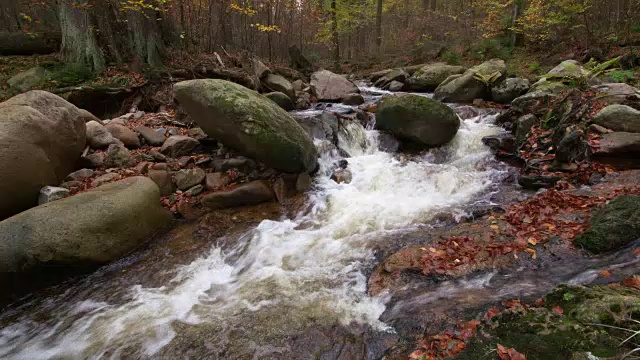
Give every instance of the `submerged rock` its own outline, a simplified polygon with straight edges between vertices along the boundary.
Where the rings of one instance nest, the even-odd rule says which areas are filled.
[[[289,114],[277,105],[251,90],[227,81],[206,79],[181,82],[175,85],[176,98],[186,108],[190,115],[209,136],[266,165],[285,172],[311,172],[317,167],[317,151],[311,139]]]
[[[75,267],[90,265],[101,265],[117,259],[137,247],[170,221],[171,217],[170,213],[161,207],[159,190],[153,181],[145,177],[132,177],[66,198],[39,206],[0,222],[0,265],[0,276],[11,276],[48,266]]]
[[[340,184],[342,183],[347,184],[351,183],[352,179],[352,174],[350,170],[342,168],[337,168],[339,169],[334,170],[330,178],[337,183]]]
[[[430,147],[439,146],[447,143],[455,136],[460,125],[459,118],[451,108],[440,102],[422,96],[407,94],[408,95],[384,97],[378,105],[376,119],[376,127],[390,133],[400,139],[407,140]]]
[[[626,245],[631,242],[640,238],[640,196],[626,195],[612,200],[601,209],[594,213],[590,221],[591,225],[583,234],[578,236],[574,243],[579,246],[594,253],[600,253],[615,250]]]
[[[522,187],[526,189],[537,190],[543,188],[551,188],[555,186],[555,184],[562,178],[559,176],[546,176],[542,175],[534,176],[536,175],[528,176],[523,175],[518,178],[518,182]]]
[[[36,205],[40,189],[47,185],[59,185],[74,168],[82,153],[86,142],[85,114],[72,104],[53,94],[42,91],[30,91],[0,103],[0,166],[0,220]]]
[[[318,100],[321,101],[336,102],[348,95],[352,93],[358,93],[359,89],[350,81],[345,78],[344,76],[333,73],[327,70],[323,70],[312,73],[311,77],[311,85],[315,90]]]

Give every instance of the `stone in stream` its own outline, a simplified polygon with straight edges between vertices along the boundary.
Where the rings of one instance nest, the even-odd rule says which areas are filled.
[[[254,205],[265,202],[269,202],[274,200],[274,194],[270,186],[265,182],[261,180],[257,180],[249,183],[243,184],[231,190],[207,194],[203,196],[201,201],[204,206],[213,209],[219,209],[250,205]]]
[[[615,131],[623,132],[640,133],[640,111],[637,110],[629,106],[624,105],[614,104],[606,107],[601,110],[592,118],[591,122],[604,127],[605,128]]]
[[[363,104],[365,101],[362,95],[360,94],[349,94],[341,99],[341,103],[345,104],[346,105],[355,106]]]
[[[292,84],[288,80],[281,76],[276,74],[268,74],[262,81],[267,88],[273,92],[278,92],[283,93],[291,99],[295,99],[295,91]]]
[[[394,91],[390,89],[390,85],[394,82],[397,82],[403,84],[409,76],[407,72],[402,69],[394,69],[389,72],[375,81],[374,86],[379,88],[388,89]]]
[[[178,171],[175,175],[176,184],[179,190],[185,191],[190,188],[203,182],[206,175],[205,171],[199,168],[194,168],[190,169],[185,169]]]
[[[311,85],[315,90],[318,100],[319,101],[336,102],[348,95],[352,93],[359,93],[359,89],[351,81],[347,80],[344,76],[333,73],[327,70],[323,70],[312,73],[311,77]]]
[[[526,189],[537,190],[543,188],[551,188],[555,186],[555,184],[562,178],[559,176],[546,176],[542,175],[536,176],[529,176],[523,175],[518,178],[518,182],[522,187]]]
[[[40,190],[38,197],[38,204],[40,205],[61,199],[67,196],[71,192],[67,189],[62,187],[46,186]]]
[[[400,96],[386,96],[378,103],[376,118],[376,127],[381,130],[389,132],[399,139],[429,147],[439,146],[447,143],[455,136],[460,125],[460,120],[453,110],[441,102],[417,95],[408,94]]]
[[[264,95],[267,98],[277,104],[282,108],[287,111],[290,111],[295,110],[295,105],[289,96],[281,92],[271,92],[273,93],[268,93]]]
[[[466,68],[459,66],[453,66],[442,63],[434,64],[425,65],[413,74],[405,83],[408,90],[420,92],[429,92],[433,91],[450,76],[465,73]]]
[[[166,139],[160,150],[161,153],[172,158],[175,158],[186,155],[190,155],[196,151],[200,146],[199,141],[193,138],[186,136],[177,135],[173,135]]]
[[[125,126],[111,123],[105,126],[108,131],[117,139],[121,141],[127,148],[139,148],[141,145],[140,139],[136,133]]]
[[[47,185],[57,186],[73,170],[81,155],[86,142],[85,114],[72,104],[58,96],[44,91],[32,91],[16,96],[0,104],[0,167],[0,220],[37,205],[38,194],[41,188]]]
[[[162,146],[166,140],[166,137],[162,134],[148,127],[144,126],[137,126],[134,130],[139,133],[147,144],[151,146]]]
[[[516,152],[516,142],[515,138],[512,134],[506,133],[497,135],[482,137],[481,141],[493,151],[500,153],[500,152],[510,154]]]
[[[70,268],[101,265],[117,259],[139,246],[172,220],[171,214],[161,206],[158,188],[153,181],[145,177],[132,177],[33,208],[0,222],[0,264],[0,277],[12,279],[23,273],[28,277],[29,271],[41,269],[46,266],[53,266]]]
[[[601,253],[618,249],[626,245],[631,242],[640,238],[640,196],[630,195],[625,195],[612,200],[602,208],[593,214],[590,220],[591,225],[583,234],[578,236],[574,242],[578,246],[595,253]]]
[[[111,134],[105,126],[101,124],[96,121],[91,121],[86,124],[86,137],[87,143],[91,148],[96,149],[104,148],[110,145],[118,142],[116,138]]]
[[[516,98],[520,96],[528,91],[530,87],[529,81],[527,79],[517,78],[508,78],[503,81],[496,86],[491,88],[491,92],[493,101],[506,104],[512,102]]]
[[[311,172],[317,168],[317,151],[311,139],[290,115],[277,105],[254,91],[233,83],[222,80],[205,79],[180,82],[174,86],[176,97],[182,106],[186,108],[190,115],[209,136],[218,140],[225,145],[233,148],[245,155],[275,169],[286,172]]]
[[[477,98],[483,99],[489,98],[490,92],[490,88],[501,81],[506,71],[506,66],[504,61],[499,59],[493,59],[474,67],[466,71],[461,75],[452,75],[435,89],[434,95],[434,99],[446,102],[470,102]]]
[[[401,91],[404,87],[404,85],[402,82],[396,81],[391,81],[386,88],[386,89],[393,92],[397,92]]]
[[[347,184],[351,183],[352,179],[352,174],[350,170],[341,168],[337,168],[339,169],[334,170],[330,178],[337,183],[340,184],[342,183]]]

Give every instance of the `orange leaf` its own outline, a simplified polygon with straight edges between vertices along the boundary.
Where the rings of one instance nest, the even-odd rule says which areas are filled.
[[[609,270],[607,269],[600,271],[599,274],[600,277],[604,277],[606,278],[611,277],[611,274]]]
[[[557,315],[563,315],[564,311],[560,306],[554,306],[552,309],[553,313]]]
[[[634,276],[623,280],[623,284],[628,287],[634,288],[638,290],[640,290],[640,275],[634,275]]]

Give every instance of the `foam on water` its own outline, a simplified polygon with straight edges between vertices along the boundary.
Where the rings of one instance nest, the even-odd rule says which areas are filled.
[[[481,137],[499,133],[500,129],[491,124],[492,118],[475,118],[463,122],[455,139],[440,152],[446,153],[446,162],[432,162],[430,155],[404,161],[388,153],[377,151],[376,131],[366,130],[367,141],[364,147],[358,144],[344,144],[353,157],[348,159],[353,178],[351,184],[337,184],[329,178],[335,157],[324,155],[321,160],[321,169],[315,179],[311,211],[292,220],[266,221],[237,241],[234,249],[212,248],[208,254],[175,270],[174,279],[161,288],[132,287],[129,301],[119,305],[94,302],[90,299],[61,307],[51,322],[39,323],[26,317],[0,330],[0,357],[12,359],[81,358],[117,358],[124,352],[134,352],[138,357],[153,356],[176,337],[175,323],[198,324],[220,321],[245,321],[260,312],[281,307],[291,312],[312,310],[336,322],[365,324],[380,330],[388,328],[379,319],[385,308],[385,297],[369,297],[366,293],[366,278],[361,269],[374,258],[370,247],[384,232],[412,227],[429,221],[437,212],[462,210],[464,206],[488,191],[501,171],[485,164],[491,153],[481,143]],[[288,326],[284,322],[273,326]]]

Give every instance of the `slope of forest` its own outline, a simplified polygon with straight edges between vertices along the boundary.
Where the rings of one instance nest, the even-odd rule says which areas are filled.
[[[0,5],[0,303],[0,359],[102,358],[325,359],[602,359],[637,358],[640,342],[640,0],[59,0],[4,0]]]

